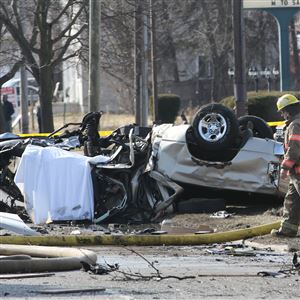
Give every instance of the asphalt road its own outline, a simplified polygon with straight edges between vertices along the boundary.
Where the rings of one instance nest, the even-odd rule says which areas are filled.
[[[247,252],[239,255],[217,254],[212,254],[207,251],[225,251],[224,247],[214,246],[180,247],[136,247],[128,249],[117,247],[96,247],[90,248],[98,254],[98,263],[119,264],[119,272],[112,272],[107,275],[95,275],[81,271],[61,272],[49,277],[18,279],[0,279],[0,299],[69,299],[144,299],[244,299],[299,299],[299,274],[293,274],[285,277],[257,276],[258,272],[267,271],[277,272],[292,267],[292,253],[269,252],[264,249],[251,251],[252,256],[247,256]],[[106,291],[79,292],[70,294],[41,294],[46,290],[55,289],[60,291],[64,289],[102,289]],[[163,277],[176,276],[182,279],[171,278],[157,279],[158,272]]]

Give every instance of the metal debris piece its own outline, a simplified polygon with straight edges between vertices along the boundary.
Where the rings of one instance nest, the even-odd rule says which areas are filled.
[[[116,271],[119,269],[119,265],[117,264],[111,265],[106,263],[106,265],[100,264],[98,264],[92,265],[85,262],[81,261],[82,267],[81,271],[87,272],[92,274],[105,275],[111,272]]]
[[[257,275],[263,277],[272,276],[270,277],[279,278],[284,278],[288,276],[288,275],[280,271],[276,272],[266,271],[260,271],[262,272],[258,272]]]
[[[217,212],[216,212],[211,215],[210,214],[210,218],[219,218],[223,219],[224,218],[228,218],[232,216],[232,214],[231,214],[226,211],[219,211]]]
[[[41,235],[40,233],[33,230],[23,222],[23,221],[18,215],[9,213],[1,212],[0,213],[0,228],[1,228],[20,234],[30,236],[36,236]]]
[[[81,289],[53,289],[45,290],[31,291],[31,293],[48,294],[62,294],[79,293],[85,293],[98,292],[102,292],[106,290],[105,288],[83,288]]]

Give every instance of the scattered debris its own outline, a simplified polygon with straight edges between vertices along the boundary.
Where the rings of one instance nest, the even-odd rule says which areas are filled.
[[[213,249],[207,249],[206,251],[211,254],[221,254],[237,256],[256,256],[256,254],[253,249],[248,249],[250,248],[244,249],[246,248],[238,249],[237,249],[233,247],[226,247],[222,249],[215,248]]]
[[[138,234],[151,234],[157,231],[156,230],[155,228],[146,228],[141,230],[140,230],[135,233]]]
[[[151,262],[142,255],[136,251],[132,249],[124,248],[135,254],[144,260],[156,273],[149,275],[144,275],[138,272],[123,271],[117,263],[113,265],[106,263],[106,265],[100,264],[90,264],[86,262],[81,262],[82,266],[82,270],[91,274],[106,275],[113,272],[116,274],[116,279],[127,280],[142,280],[146,281],[153,280],[159,281],[165,279],[169,279],[171,278],[180,280],[189,279],[195,279],[195,276],[176,276],[172,275],[164,276],[160,273],[159,269],[154,266],[157,261]],[[122,277],[118,277],[119,274]]]
[[[168,232],[163,230],[156,230],[158,231],[154,231],[150,234],[155,235],[159,235],[168,234]]]
[[[294,253],[293,259],[292,262],[295,269],[300,269],[300,264],[298,260],[298,256],[297,253]]]
[[[82,232],[79,230],[74,230],[69,234],[74,235],[80,235]]]
[[[215,230],[206,225],[202,225],[198,226],[197,230],[190,228],[173,224],[172,220],[168,219],[164,220],[163,220],[161,224],[161,229],[162,231],[166,231],[169,234],[189,234],[196,233],[194,234],[213,233],[214,231]]]
[[[23,221],[18,215],[9,213],[1,212],[0,213],[0,227],[13,232],[16,233],[29,236],[36,236],[40,235],[40,233],[33,230],[23,222]]]
[[[47,294],[64,294],[77,293],[81,293],[102,292],[106,290],[105,288],[84,288],[82,289],[55,289],[31,291],[32,293]]]
[[[257,273],[257,275],[262,276],[271,276],[275,278],[282,278],[287,277],[291,275],[300,275],[300,264],[298,260],[298,254],[294,252],[292,261],[292,265],[290,268],[286,269],[279,270],[278,272],[266,271],[262,271]]]
[[[219,211],[214,213],[210,215],[210,218],[218,218],[222,219],[231,217],[234,214],[227,213],[229,212],[222,210],[224,211]]]
[[[98,264],[92,265],[86,262],[82,261],[81,260],[82,268],[81,270],[87,272],[91,274],[104,275],[105,275],[111,272],[119,270],[119,265],[117,264],[111,265],[106,263],[106,265],[100,264]]]
[[[136,251],[132,249],[124,248],[135,254],[147,262],[147,263],[155,272],[154,274],[150,275],[142,275],[141,273],[135,272],[134,273],[126,272],[119,270],[115,272],[124,276],[125,280],[147,280],[145,281],[154,280],[159,281],[165,279],[169,279],[171,278],[180,280],[189,279],[194,279],[197,277],[193,276],[182,276],[184,277],[171,275],[167,276],[163,276],[160,272],[159,269],[155,267],[155,263],[157,263],[157,261],[151,262],[146,258],[142,255]]]
[[[279,271],[278,272],[264,271],[260,271],[262,272],[258,272],[257,275],[260,276],[265,277],[270,276],[276,278],[284,278],[288,276],[288,275],[283,272]]]
[[[282,253],[277,253],[270,250],[264,250],[266,251],[258,250],[252,247],[246,246],[243,244],[224,244],[213,248],[207,248],[206,251],[207,252],[211,254],[223,255],[242,256],[280,256],[285,255]]]

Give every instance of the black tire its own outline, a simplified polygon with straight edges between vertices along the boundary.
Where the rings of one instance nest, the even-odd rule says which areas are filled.
[[[221,198],[192,198],[187,200],[181,201],[177,203],[177,209],[176,209],[178,213],[211,213],[222,210],[225,210],[226,206],[225,204],[225,200]]]
[[[238,117],[238,122],[241,129],[243,130],[247,129],[248,122],[251,122],[253,125],[253,129],[252,129],[254,138],[255,137],[273,139],[273,132],[270,126],[261,118],[256,116],[251,115],[247,115],[239,118]]]
[[[196,141],[202,151],[222,151],[229,148],[233,147],[235,145],[238,134],[238,122],[234,112],[230,109],[220,104],[209,104],[202,107],[195,115],[192,122],[193,131],[196,139]]]

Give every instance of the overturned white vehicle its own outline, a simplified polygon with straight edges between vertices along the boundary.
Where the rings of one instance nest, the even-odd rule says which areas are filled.
[[[41,140],[34,139],[6,141],[0,142],[1,182],[1,189],[8,193],[13,190],[9,197],[13,205],[15,200],[24,201],[28,212],[33,219],[43,216],[38,223],[47,221],[78,220],[87,219],[94,222],[139,222],[156,221],[168,210],[172,210],[173,204],[188,198],[187,194],[192,195],[194,190],[199,196],[199,188],[205,187],[214,190],[227,190],[280,196],[278,173],[283,152],[282,144],[272,139],[272,131],[262,119],[252,116],[247,116],[237,119],[232,111],[219,104],[210,104],[201,108],[195,116],[191,125],[185,124],[180,125],[164,124],[151,128],[147,128],[130,125],[119,128],[107,137],[100,137],[97,130],[101,113],[91,113],[85,116],[78,129],[55,137],[52,133],[48,138]],[[16,179],[17,187],[13,181],[14,174],[8,170],[13,156],[22,156]],[[58,148],[70,149],[75,146],[83,146],[85,157],[70,153]],[[33,177],[28,180],[29,173]]]
[[[213,104],[204,107],[194,117],[193,124],[176,126],[168,125],[162,125],[153,129],[155,137],[152,142],[153,156],[155,162],[154,169],[181,185],[200,186],[224,190],[229,190],[253,193],[258,193],[279,196],[284,192],[284,183],[279,181],[279,170],[283,152],[283,144],[273,140],[273,132],[266,122],[256,116],[244,116],[237,120],[232,112],[225,107],[218,104]]]

